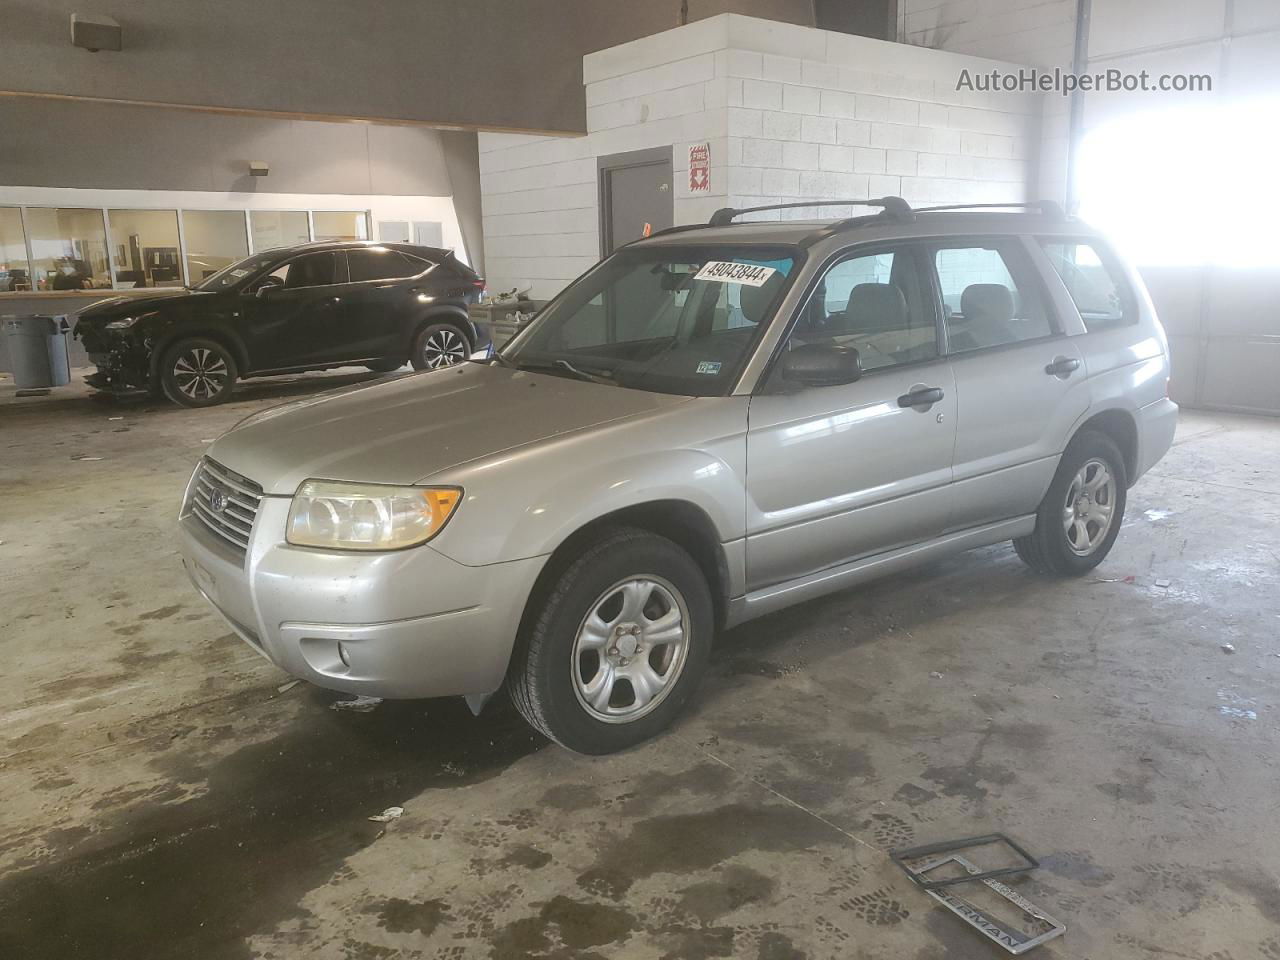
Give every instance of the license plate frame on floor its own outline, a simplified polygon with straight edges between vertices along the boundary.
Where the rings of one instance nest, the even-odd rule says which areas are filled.
[[[1018,929],[1007,920],[994,917],[988,912],[958,894],[956,883],[925,888],[925,892],[968,924],[1012,954],[1019,955],[1064,933],[1066,929],[1065,924],[1049,916],[1045,911],[999,880],[987,876],[962,878],[963,882],[980,883],[1011,904],[1025,917],[1045,928],[1037,932]],[[976,875],[983,872],[979,867],[958,854],[951,854],[922,866],[915,873],[921,877],[948,864],[956,864],[968,874]]]

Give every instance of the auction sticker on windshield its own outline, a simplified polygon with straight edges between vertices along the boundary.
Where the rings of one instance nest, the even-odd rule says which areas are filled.
[[[709,261],[699,270],[693,279],[747,285],[758,287],[763,286],[773,274],[777,272],[775,268],[756,264],[727,261]]]

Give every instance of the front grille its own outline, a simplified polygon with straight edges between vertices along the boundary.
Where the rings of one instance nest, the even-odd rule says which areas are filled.
[[[259,485],[205,457],[198,470],[192,488],[190,503],[191,514],[209,530],[229,543],[240,553],[246,552],[250,533],[263,492]]]

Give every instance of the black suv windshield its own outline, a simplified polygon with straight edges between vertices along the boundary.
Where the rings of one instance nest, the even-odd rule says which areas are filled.
[[[264,268],[281,259],[279,250],[254,255],[233,263],[200,281],[191,288],[200,291],[215,291],[229,289],[238,285],[247,278],[257,273]]]
[[[732,386],[795,275],[801,252],[795,247],[740,245],[675,247],[663,245],[620,250],[565,291],[542,312],[529,330],[501,353],[500,360],[507,365],[637,389],[688,396],[722,396]]]

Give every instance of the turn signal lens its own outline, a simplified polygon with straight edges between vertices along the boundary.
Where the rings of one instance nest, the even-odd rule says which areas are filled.
[[[287,541],[293,545],[341,550],[379,551],[400,549],[425,543],[441,530],[455,511],[461,499],[462,490],[445,487],[408,487],[315,480],[308,480],[301,485],[293,499],[287,524]]]

